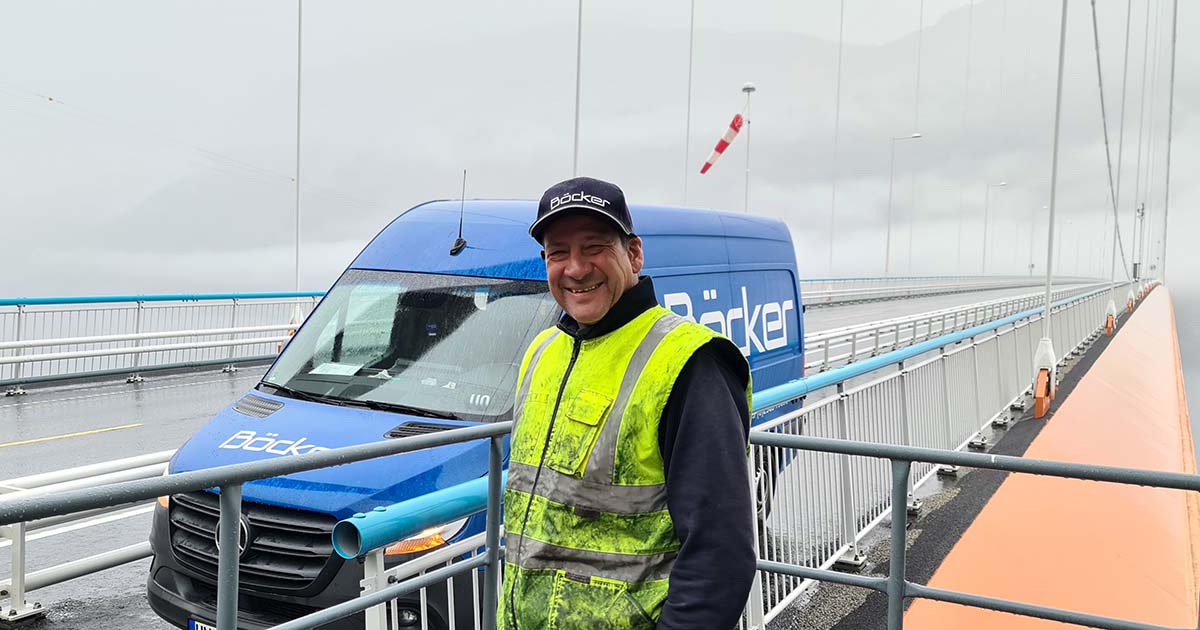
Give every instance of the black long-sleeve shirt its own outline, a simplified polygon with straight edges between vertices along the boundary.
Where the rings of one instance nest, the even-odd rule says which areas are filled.
[[[659,630],[720,630],[734,627],[746,603],[754,574],[756,557],[753,540],[753,502],[750,489],[746,449],[750,415],[745,393],[749,377],[748,366],[733,343],[725,339],[714,339],[694,353],[677,378],[660,421],[659,442],[665,469],[668,507],[681,546],[671,573],[669,594],[657,626]],[[565,314],[558,326],[567,333],[581,339],[595,338],[616,330],[656,304],[652,280],[645,276],[625,293],[599,323],[583,327]]]

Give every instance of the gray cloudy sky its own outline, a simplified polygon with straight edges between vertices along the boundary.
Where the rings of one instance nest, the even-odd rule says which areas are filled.
[[[1023,273],[1029,258],[1030,221],[1048,201],[1059,5],[1045,0],[976,0],[972,13],[966,0],[925,0],[919,91],[916,77],[920,0],[847,0],[838,151],[833,159],[838,2],[697,0],[690,137],[685,131],[689,1],[586,0],[584,18],[581,172],[617,181],[632,201],[683,204],[685,162],[689,205],[742,210],[745,139],[739,139],[708,176],[696,172],[731,116],[742,107],[741,83],[754,80],[752,212],[784,218],[792,228],[802,272],[809,277],[882,273],[890,138],[920,131],[924,139],[897,144],[892,272],[973,274],[980,266],[981,219],[987,182],[1008,181],[1008,188],[991,190],[992,232],[988,271]],[[296,2],[0,1],[0,296],[291,289],[294,206]],[[570,175],[575,63],[575,2],[411,2],[307,0],[304,4],[301,289],[323,290],[367,241],[395,214],[426,199],[458,196],[462,168],[470,170],[469,197],[537,197],[546,186]],[[1072,0],[1069,22],[1059,208],[1072,230],[1064,239],[1064,272],[1105,274],[1107,191],[1089,2]],[[1170,0],[1134,0],[1122,171],[1121,216],[1128,249],[1134,198],[1149,205],[1155,226],[1162,219]],[[1200,25],[1200,7],[1180,2],[1170,253],[1174,285],[1187,287],[1200,263],[1192,243],[1200,185],[1192,175],[1200,161],[1200,49],[1192,35]],[[1097,2],[1113,153],[1116,158],[1126,1]],[[1032,250],[1039,270],[1044,267],[1045,221],[1039,216]],[[832,186],[837,177],[833,267],[828,266]],[[1149,75],[1142,90],[1147,1],[1150,9]],[[1135,177],[1141,131],[1141,182]],[[910,265],[908,226],[915,223]]]

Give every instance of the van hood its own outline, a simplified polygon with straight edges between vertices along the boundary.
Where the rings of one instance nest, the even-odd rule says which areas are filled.
[[[282,405],[262,418],[236,410],[241,400],[224,409],[189,439],[172,458],[169,470],[174,473],[302,454],[316,450],[336,448],[386,440],[385,434],[403,424],[418,423],[425,428],[474,426],[478,423],[435,419],[285,398],[256,391],[247,394],[253,414]],[[344,465],[249,482],[242,487],[244,500],[330,514],[339,519],[475,479],[488,473],[488,440],[476,440]],[[266,405],[253,399],[266,399]]]

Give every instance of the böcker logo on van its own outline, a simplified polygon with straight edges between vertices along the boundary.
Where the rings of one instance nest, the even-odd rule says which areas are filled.
[[[553,210],[563,204],[573,202],[579,202],[588,203],[602,208],[608,205],[609,201],[594,195],[591,195],[581,192],[575,193],[566,193],[560,196],[550,199],[550,209]]]
[[[218,448],[236,450],[244,450],[254,452],[264,452],[276,455],[290,456],[330,450],[329,448],[306,443],[308,438],[304,437],[297,439],[279,439],[279,434],[273,433],[267,433],[260,436],[255,431],[243,430],[236,433],[220,444]]]

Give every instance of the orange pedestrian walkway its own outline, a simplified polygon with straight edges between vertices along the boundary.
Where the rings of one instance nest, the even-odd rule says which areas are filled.
[[[1171,627],[1196,628],[1200,578],[1200,497],[1197,493],[1011,473],[931,577],[929,586]],[[1171,298],[1164,286],[1152,291],[1053,415],[1024,455],[1029,458],[1195,473],[1196,467],[1189,424]],[[926,600],[914,600],[905,617],[906,629],[1059,629],[1076,626]]]

